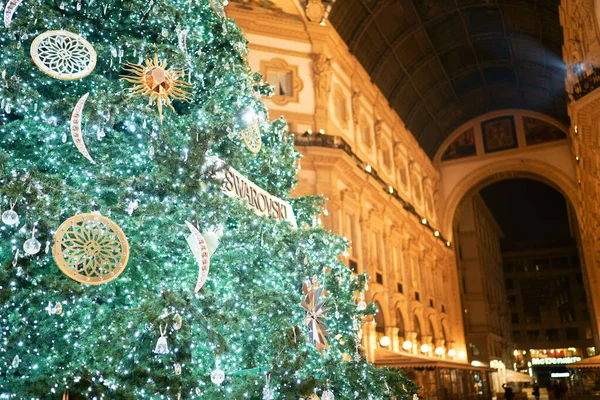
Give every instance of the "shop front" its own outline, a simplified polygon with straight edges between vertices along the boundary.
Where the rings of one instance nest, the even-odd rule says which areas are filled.
[[[403,369],[409,379],[422,388],[418,394],[420,399],[427,400],[486,400],[492,398],[490,375],[494,370],[483,367],[475,367],[466,363],[462,363],[449,360],[440,360],[412,355],[406,355],[379,349],[376,352],[375,364],[380,367],[394,367]]]

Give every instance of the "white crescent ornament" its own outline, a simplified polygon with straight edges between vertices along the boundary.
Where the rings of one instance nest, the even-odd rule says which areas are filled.
[[[197,228],[187,221],[185,221],[186,224],[191,233],[186,239],[191,250],[199,266],[199,274],[196,286],[194,291],[197,293],[202,288],[206,281],[209,270],[210,258],[208,246],[204,238]]]
[[[9,0],[6,5],[4,11],[4,24],[7,29],[10,25],[14,14],[19,5],[22,3],[22,0]]]
[[[178,43],[179,47],[182,52],[187,53],[187,35],[189,31],[190,30],[187,29],[180,31],[178,38]]]
[[[71,135],[74,142],[77,148],[82,155],[91,162],[96,163],[91,157],[89,153],[83,140],[81,129],[81,122],[82,112],[86,101],[89,95],[89,91],[81,97],[74,108],[72,114],[70,124]]]

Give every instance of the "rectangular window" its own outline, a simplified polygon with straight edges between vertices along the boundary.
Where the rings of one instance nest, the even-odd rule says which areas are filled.
[[[508,296],[507,297],[509,307],[514,307],[516,304],[516,296],[512,295]]]
[[[358,264],[355,260],[351,259],[349,261],[349,266],[351,270],[355,273],[358,273]]]
[[[280,70],[268,69],[267,72],[267,80],[274,89],[274,95],[279,96],[293,96],[292,87],[292,71],[284,71]]]
[[[353,256],[357,257],[357,251],[356,247],[357,245],[357,241],[355,236],[356,234],[355,219],[353,215],[348,214],[346,217],[346,225],[345,229],[346,229],[345,233],[346,237],[350,240],[351,244],[350,253]]]
[[[385,167],[390,168],[391,166],[391,158],[389,149],[383,149],[382,152],[382,157],[383,163]]]
[[[420,301],[420,296],[419,292],[415,292],[415,300]]]
[[[528,330],[527,333],[528,339],[531,341],[537,341],[539,338],[539,330]]]
[[[369,127],[365,125],[363,125],[361,129],[362,141],[363,145],[370,148],[371,146],[371,133]]]
[[[380,272],[376,273],[376,282],[379,284],[383,284],[383,276]]]
[[[566,328],[566,336],[568,340],[578,340],[579,338],[578,328]]]
[[[521,332],[519,330],[515,330],[513,331],[512,332],[512,337],[513,341],[517,341],[520,340],[521,336]]]
[[[519,314],[517,313],[512,313],[511,319],[513,324],[518,324],[519,322]]]
[[[433,309],[434,305],[434,302],[431,298],[429,301],[430,308],[431,306]]]
[[[403,293],[403,287],[402,283],[397,283],[397,289],[398,293]]]
[[[507,290],[512,290],[514,288],[513,281],[512,279],[506,279],[505,281],[505,285]]]
[[[552,340],[550,341],[558,340],[558,329],[546,329],[545,336],[546,340]]]
[[[445,305],[442,305],[441,308],[442,313],[445,313],[446,312],[445,307]]]
[[[583,278],[581,273],[578,273],[576,276],[576,281],[579,285],[583,285]]]
[[[589,340],[593,339],[592,329],[590,327],[586,327],[585,329],[586,339]]]
[[[336,92],[334,96],[334,103],[336,119],[344,125],[347,121],[347,114],[346,101],[344,97],[338,92]]]

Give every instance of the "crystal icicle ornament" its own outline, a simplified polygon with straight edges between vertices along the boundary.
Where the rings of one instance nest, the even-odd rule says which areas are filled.
[[[17,247],[17,250],[16,250],[12,265],[13,267],[13,268],[17,265],[19,257],[19,250]]]
[[[19,356],[20,355],[16,355],[13,359],[11,364],[13,368],[17,368],[19,365],[21,361],[21,360]]]
[[[168,354],[169,352],[167,341],[167,339],[165,335],[167,330],[167,326],[166,324],[163,331],[163,329],[162,323],[159,328],[160,328],[160,331],[161,335],[157,342],[156,347],[155,345],[154,353],[159,354]]]
[[[174,317],[173,329],[178,330],[182,327],[182,323],[183,323],[181,315],[178,313],[176,313]]]

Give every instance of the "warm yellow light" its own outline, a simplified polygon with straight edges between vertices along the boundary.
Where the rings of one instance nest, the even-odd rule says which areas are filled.
[[[324,129],[320,129],[319,132],[319,134],[325,134],[325,130]]]
[[[434,230],[434,235],[435,237],[439,237],[440,236],[440,232],[436,230],[435,232]]]
[[[515,356],[519,355],[519,351],[518,350],[514,350],[513,355],[514,353],[514,357]]]
[[[411,349],[413,345],[411,341],[407,340],[403,342],[402,347],[403,349],[407,351]]]
[[[394,188],[390,185],[388,188],[388,192],[391,194],[395,193],[394,192]]]
[[[447,351],[449,352],[447,353],[449,357],[455,357],[456,355],[456,351],[455,349],[451,349]]]
[[[365,168],[365,171],[369,173],[371,173],[372,172],[372,168],[368,163]]]
[[[430,350],[430,346],[427,344],[422,344],[421,348],[421,352],[426,353],[428,353]]]
[[[444,355],[444,348],[442,347],[436,347],[435,352],[436,355],[441,356],[443,353]]]
[[[379,342],[382,347],[388,347],[391,343],[391,339],[387,336],[382,336]]]
[[[449,241],[447,241],[446,244],[447,247],[450,247],[451,246],[451,242]]]
[[[466,359],[467,356],[465,351],[460,351],[458,355],[459,358],[462,359]]]
[[[427,223],[428,222],[426,218],[423,218],[421,221],[423,225],[426,225]]]
[[[483,366],[481,365],[483,364],[479,361],[478,361],[475,360],[471,362],[471,365],[477,367]]]

